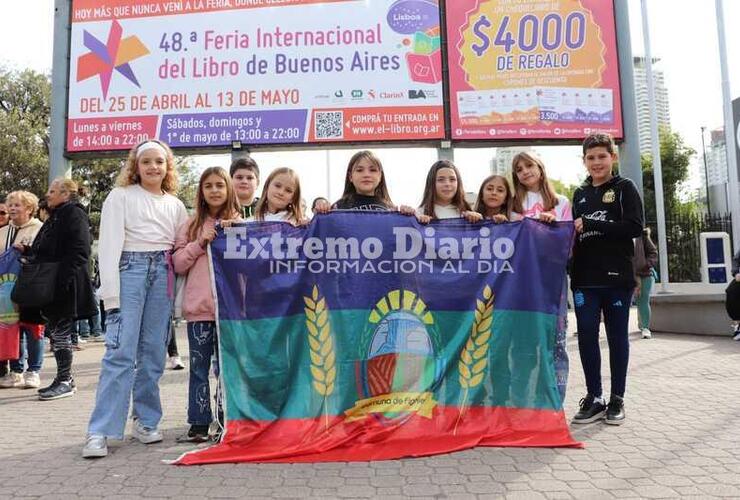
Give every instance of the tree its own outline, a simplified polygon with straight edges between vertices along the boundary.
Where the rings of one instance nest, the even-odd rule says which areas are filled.
[[[191,159],[187,157],[176,157],[176,166],[179,176],[179,183],[178,196],[187,208],[193,208],[195,203],[196,196],[199,183],[199,174],[194,169],[195,167]]]
[[[666,217],[666,237],[669,273],[670,280],[676,282],[699,281],[699,262],[698,235],[707,225],[707,220],[702,216],[695,201],[682,202],[679,195],[684,183],[687,179],[689,166],[696,151],[686,145],[679,134],[664,128],[660,130],[661,162],[664,197],[664,206]],[[655,189],[651,155],[647,154],[642,157],[644,196],[644,204],[647,226],[651,227],[653,239],[659,246],[659,236],[656,225]]]
[[[567,185],[563,182],[559,180],[553,179],[549,179],[556,193],[560,194],[566,197],[570,201],[572,200],[573,194],[578,186],[573,184],[569,184]]]
[[[48,171],[49,135],[51,84],[48,76],[31,70],[13,71],[0,67],[0,193],[21,189],[41,195],[46,191]]]
[[[679,193],[682,184],[687,180],[689,166],[692,159],[696,154],[695,150],[685,144],[683,138],[677,133],[663,127],[660,131],[660,148],[665,214],[675,214],[679,209],[681,204]],[[651,154],[644,154],[641,159],[643,175],[644,201],[646,221],[656,221],[655,188]]]

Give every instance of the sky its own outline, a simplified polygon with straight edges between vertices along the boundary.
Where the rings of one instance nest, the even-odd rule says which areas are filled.
[[[653,56],[662,59],[655,68],[663,71],[669,94],[672,128],[681,134],[687,143],[698,152],[691,167],[690,186],[698,189],[703,181],[703,165],[701,155],[701,126],[711,129],[722,127],[722,98],[715,9],[713,0],[647,0]],[[29,0],[22,2],[6,2],[0,34],[0,63],[16,69],[30,68],[43,72],[51,72],[54,0]],[[347,161],[355,150],[340,149],[332,151],[316,150],[253,153],[261,167],[263,180],[272,168],[283,166],[294,168],[301,178],[303,195],[310,202],[315,196],[327,196],[334,200],[341,195]],[[383,163],[391,195],[396,203],[414,205],[420,201],[427,169],[436,159],[436,149],[373,148]],[[579,182],[585,175],[577,147],[535,147],[536,151],[543,157],[550,177],[571,184]],[[481,181],[489,172],[491,159],[496,152],[490,148],[456,148],[455,163],[460,168],[466,191],[476,191]],[[728,20],[740,19],[740,0],[724,0],[731,93],[733,98],[740,95],[740,33]],[[644,55],[640,0],[629,0],[633,55]],[[228,167],[229,155],[194,156],[199,168],[218,165]]]

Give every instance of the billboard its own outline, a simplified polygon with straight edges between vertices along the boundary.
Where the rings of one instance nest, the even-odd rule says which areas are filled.
[[[517,139],[540,140],[577,139],[594,132],[607,132],[618,138],[623,137],[620,93],[613,2],[604,0],[457,0],[446,2],[451,126],[452,139],[473,140]]]
[[[438,1],[434,0],[72,0],[67,136],[67,152],[127,149],[148,137],[156,137],[175,147],[191,148],[229,146],[236,140],[246,144],[286,144],[439,139],[445,137]]]

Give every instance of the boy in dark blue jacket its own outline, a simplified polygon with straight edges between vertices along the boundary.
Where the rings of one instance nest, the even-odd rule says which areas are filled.
[[[571,265],[571,286],[573,290],[578,333],[579,351],[585,376],[588,393],[581,401],[579,410],[572,423],[588,423],[605,418],[606,424],[621,425],[624,421],[625,415],[623,402],[629,356],[628,321],[632,294],[636,284],[632,264],[634,250],[633,239],[641,235],[643,226],[643,211],[641,198],[633,182],[612,173],[613,166],[617,159],[616,148],[610,135],[594,133],[583,141],[583,160],[589,174],[584,184],[575,191],[572,204],[576,238]],[[611,376],[611,396],[607,405],[602,395],[601,358],[598,337],[602,311],[607,334]]]

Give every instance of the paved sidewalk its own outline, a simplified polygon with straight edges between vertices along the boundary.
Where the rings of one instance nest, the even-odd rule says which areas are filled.
[[[85,350],[76,354],[75,369],[79,392],[74,397],[52,402],[38,402],[33,391],[0,389],[0,429],[3,450],[0,462],[0,498],[33,497],[53,498],[148,497],[198,498],[356,498],[371,497],[394,498],[417,497],[454,498],[698,498],[725,497],[740,498],[740,343],[729,338],[658,334],[651,340],[642,340],[634,333],[626,403],[627,423],[619,428],[597,423],[572,429],[576,438],[586,443],[586,449],[511,449],[481,448],[435,457],[369,463],[279,464],[236,464],[189,467],[166,466],[161,460],[173,458],[192,447],[175,443],[175,437],[186,431],[187,371],[166,371],[161,386],[165,417],[162,423],[165,442],[144,447],[127,436],[126,443],[111,446],[109,458],[90,461],[80,457],[88,417],[91,412],[103,344],[87,344]],[[571,417],[585,391],[575,337],[569,337],[571,374],[565,413]],[[54,360],[47,354],[42,384],[53,376]],[[181,352],[187,349],[183,330],[179,332]]]

